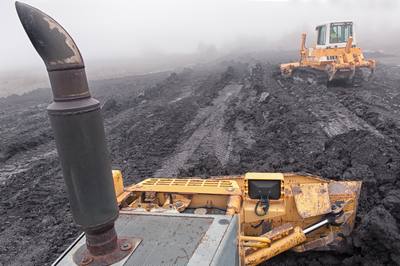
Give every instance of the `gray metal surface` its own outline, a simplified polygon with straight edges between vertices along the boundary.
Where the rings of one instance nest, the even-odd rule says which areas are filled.
[[[120,218],[117,224],[117,229],[120,235],[130,235],[142,238],[142,243],[127,261],[126,265],[186,265],[214,219],[206,218],[199,218],[172,216],[125,215]]]
[[[237,241],[238,227],[238,217],[234,216],[231,222],[224,235],[224,237],[219,246],[210,265],[215,266],[239,266],[239,257]]]
[[[133,254],[128,258],[116,264],[114,264],[119,266],[126,265],[236,265],[237,259],[236,237],[237,231],[237,218],[223,215],[203,215],[181,214],[128,213],[122,212],[116,223],[116,229],[119,236],[139,237],[142,241]],[[81,245],[85,243],[85,236],[79,242],[72,246],[68,253],[54,265],[73,265],[72,259],[72,255]]]
[[[202,241],[195,252],[187,265],[189,266],[206,265],[227,265],[232,266],[236,264],[225,263],[225,262],[234,261],[235,257],[230,256],[235,253],[236,249],[237,222],[236,215],[234,220],[232,217],[222,215],[220,216],[215,216],[212,226],[211,225],[204,238],[208,241]],[[222,252],[223,248],[226,251],[225,245],[229,246],[229,241],[233,239],[230,238],[233,238],[234,244],[233,249],[227,253]],[[232,230],[232,228],[236,228],[236,230],[234,230],[233,237],[229,235],[229,230]]]

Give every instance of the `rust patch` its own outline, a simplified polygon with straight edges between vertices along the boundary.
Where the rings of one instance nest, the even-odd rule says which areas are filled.
[[[299,214],[302,218],[307,218],[325,214],[331,212],[331,206],[330,199],[328,191],[328,183],[309,183],[307,184],[292,185],[292,190],[295,191],[294,196],[296,207]]]
[[[322,248],[326,247],[335,240],[335,234],[333,233],[329,233],[327,236],[316,239],[303,244],[295,247],[295,248],[291,249],[296,252],[303,252],[311,250],[316,250],[314,249]]]
[[[293,230],[293,225],[289,223],[287,223],[280,226],[274,228],[270,231],[260,236],[264,237],[274,240],[278,239],[282,237],[282,235],[286,235],[289,234],[290,231]]]
[[[46,16],[42,18],[48,23],[50,31],[51,30],[56,29],[57,31],[65,37],[65,42],[66,44],[70,49],[73,54],[71,57],[64,58],[56,61],[49,61],[50,66],[51,65],[64,64],[78,64],[82,63],[80,54],[74,42],[70,36],[66,32],[58,23]]]

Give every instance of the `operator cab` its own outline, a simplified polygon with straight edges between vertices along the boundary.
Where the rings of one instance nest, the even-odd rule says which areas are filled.
[[[353,38],[353,48],[356,44],[353,27],[353,22],[349,21],[344,22],[334,22],[321,25],[316,27],[317,35],[317,41],[316,48],[318,49],[337,48],[341,48],[345,47],[349,37],[352,36]]]

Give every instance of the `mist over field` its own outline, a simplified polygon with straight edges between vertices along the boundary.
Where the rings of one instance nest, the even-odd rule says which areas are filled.
[[[49,14],[62,24],[74,38],[84,57],[89,75],[91,79],[106,78],[168,69],[178,66],[203,61],[232,53],[243,53],[247,51],[268,50],[297,50],[301,32],[309,32],[308,45],[313,43],[313,31],[316,25],[326,22],[340,20],[353,20],[356,25],[356,32],[359,45],[367,50],[381,50],[387,53],[397,53],[399,49],[400,15],[400,4],[395,0],[369,0],[365,1],[349,0],[246,0],[214,1],[210,0],[198,1],[171,0],[167,1],[157,0],[136,1],[120,0],[110,1],[88,0],[84,1],[52,0],[28,0],[24,2],[36,7]],[[0,34],[3,40],[0,51],[1,62],[0,67],[0,97],[21,90],[48,85],[42,61],[33,50],[21,26],[15,11],[14,1],[2,0],[0,4]]]

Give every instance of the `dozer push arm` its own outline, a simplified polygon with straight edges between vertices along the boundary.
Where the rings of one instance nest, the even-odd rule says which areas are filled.
[[[269,245],[257,249],[253,252],[245,255],[245,265],[257,265],[268,260],[273,257],[298,245],[306,241],[306,236],[303,230],[299,227],[295,227],[285,236],[278,240],[273,242]],[[255,242],[260,242],[264,237],[255,237],[251,239],[246,238],[245,236],[240,239],[244,241],[251,240]],[[249,248],[253,249],[260,246],[254,245],[254,246]],[[251,246],[245,243],[244,242],[244,246]]]
[[[250,266],[257,265],[266,261],[277,255],[295,247],[307,241],[306,235],[324,226],[331,224],[338,224],[343,222],[343,211],[341,210],[336,210],[329,214],[322,220],[302,230],[299,226],[294,227],[289,223],[278,227],[267,233],[258,237],[244,236],[240,236],[240,242],[245,251],[245,265]]]
[[[307,50],[305,45],[306,41],[306,37],[307,35],[306,33],[302,33],[301,37],[300,50],[300,63],[304,58],[305,60]]]

